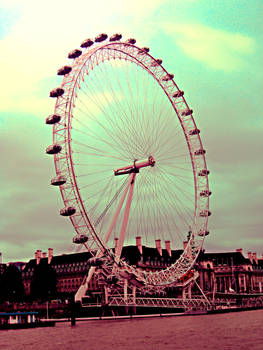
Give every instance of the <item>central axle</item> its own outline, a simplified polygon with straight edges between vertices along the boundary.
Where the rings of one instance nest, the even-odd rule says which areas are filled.
[[[134,161],[133,165],[131,165],[114,170],[114,174],[115,176],[128,174],[135,173],[139,173],[139,169],[145,167],[149,166],[153,167],[155,164],[155,159],[151,156],[149,156],[147,160],[139,161],[136,158]]]

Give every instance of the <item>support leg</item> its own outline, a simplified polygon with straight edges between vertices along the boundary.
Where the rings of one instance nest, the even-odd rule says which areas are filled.
[[[119,261],[121,254],[125,237],[125,234],[128,221],[129,217],[130,210],[133,193],[134,186],[135,182],[136,173],[132,173],[131,176],[131,184],[130,189],[127,200],[125,209],[124,214],[121,230],[118,244],[116,254],[117,263]]]

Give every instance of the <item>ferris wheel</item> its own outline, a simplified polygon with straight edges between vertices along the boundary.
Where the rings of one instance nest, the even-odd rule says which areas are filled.
[[[98,266],[106,265],[111,276],[120,279],[133,280],[138,287],[148,289],[168,286],[177,283],[181,277],[191,270],[202,247],[205,236],[210,233],[207,229],[208,217],[212,214],[209,210],[209,198],[211,194],[208,183],[209,171],[206,164],[205,153],[192,111],[185,100],[183,91],[179,89],[174,80],[174,75],[165,70],[161,59],[154,58],[149,52],[149,48],[136,46],[136,39],[123,40],[121,34],[116,34],[108,38],[107,34],[100,34],[94,39],[88,39],[81,43],[81,49],[72,50],[67,57],[73,62],[59,69],[57,74],[64,76],[61,86],[50,91],[50,97],[56,98],[55,112],[46,119],[46,123],[53,126],[53,143],[46,149],[46,153],[54,155],[56,175],[51,181],[52,185],[59,186],[65,207],[60,211],[60,215],[69,217],[76,231],[73,242],[83,244],[94,256],[91,265],[90,276]],[[191,226],[183,252],[177,261],[168,267],[154,271],[138,270],[121,256],[123,246],[132,244],[136,236],[144,245],[152,246],[156,241],[160,250],[160,241],[165,241],[167,249],[180,249]]]

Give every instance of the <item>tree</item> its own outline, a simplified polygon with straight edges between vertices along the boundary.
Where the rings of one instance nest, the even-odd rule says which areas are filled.
[[[1,296],[3,301],[19,301],[23,300],[24,294],[24,284],[23,286],[21,271],[13,264],[9,264],[6,268],[1,278]]]
[[[30,293],[32,298],[34,299],[49,300],[56,297],[56,286],[57,282],[56,273],[53,269],[47,262],[48,261],[43,261],[41,260],[39,264],[35,267],[30,287]]]

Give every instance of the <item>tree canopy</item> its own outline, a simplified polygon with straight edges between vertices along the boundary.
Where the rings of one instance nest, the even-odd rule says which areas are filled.
[[[30,287],[30,291],[31,297],[35,299],[48,300],[54,298],[56,295],[56,286],[57,282],[56,273],[53,269],[47,262],[48,261],[40,261],[40,263],[35,267]]]
[[[4,273],[0,276],[0,297],[2,301],[19,301],[23,299],[24,295],[24,286],[23,284],[21,271],[13,264],[9,264],[11,265],[6,266]]]

